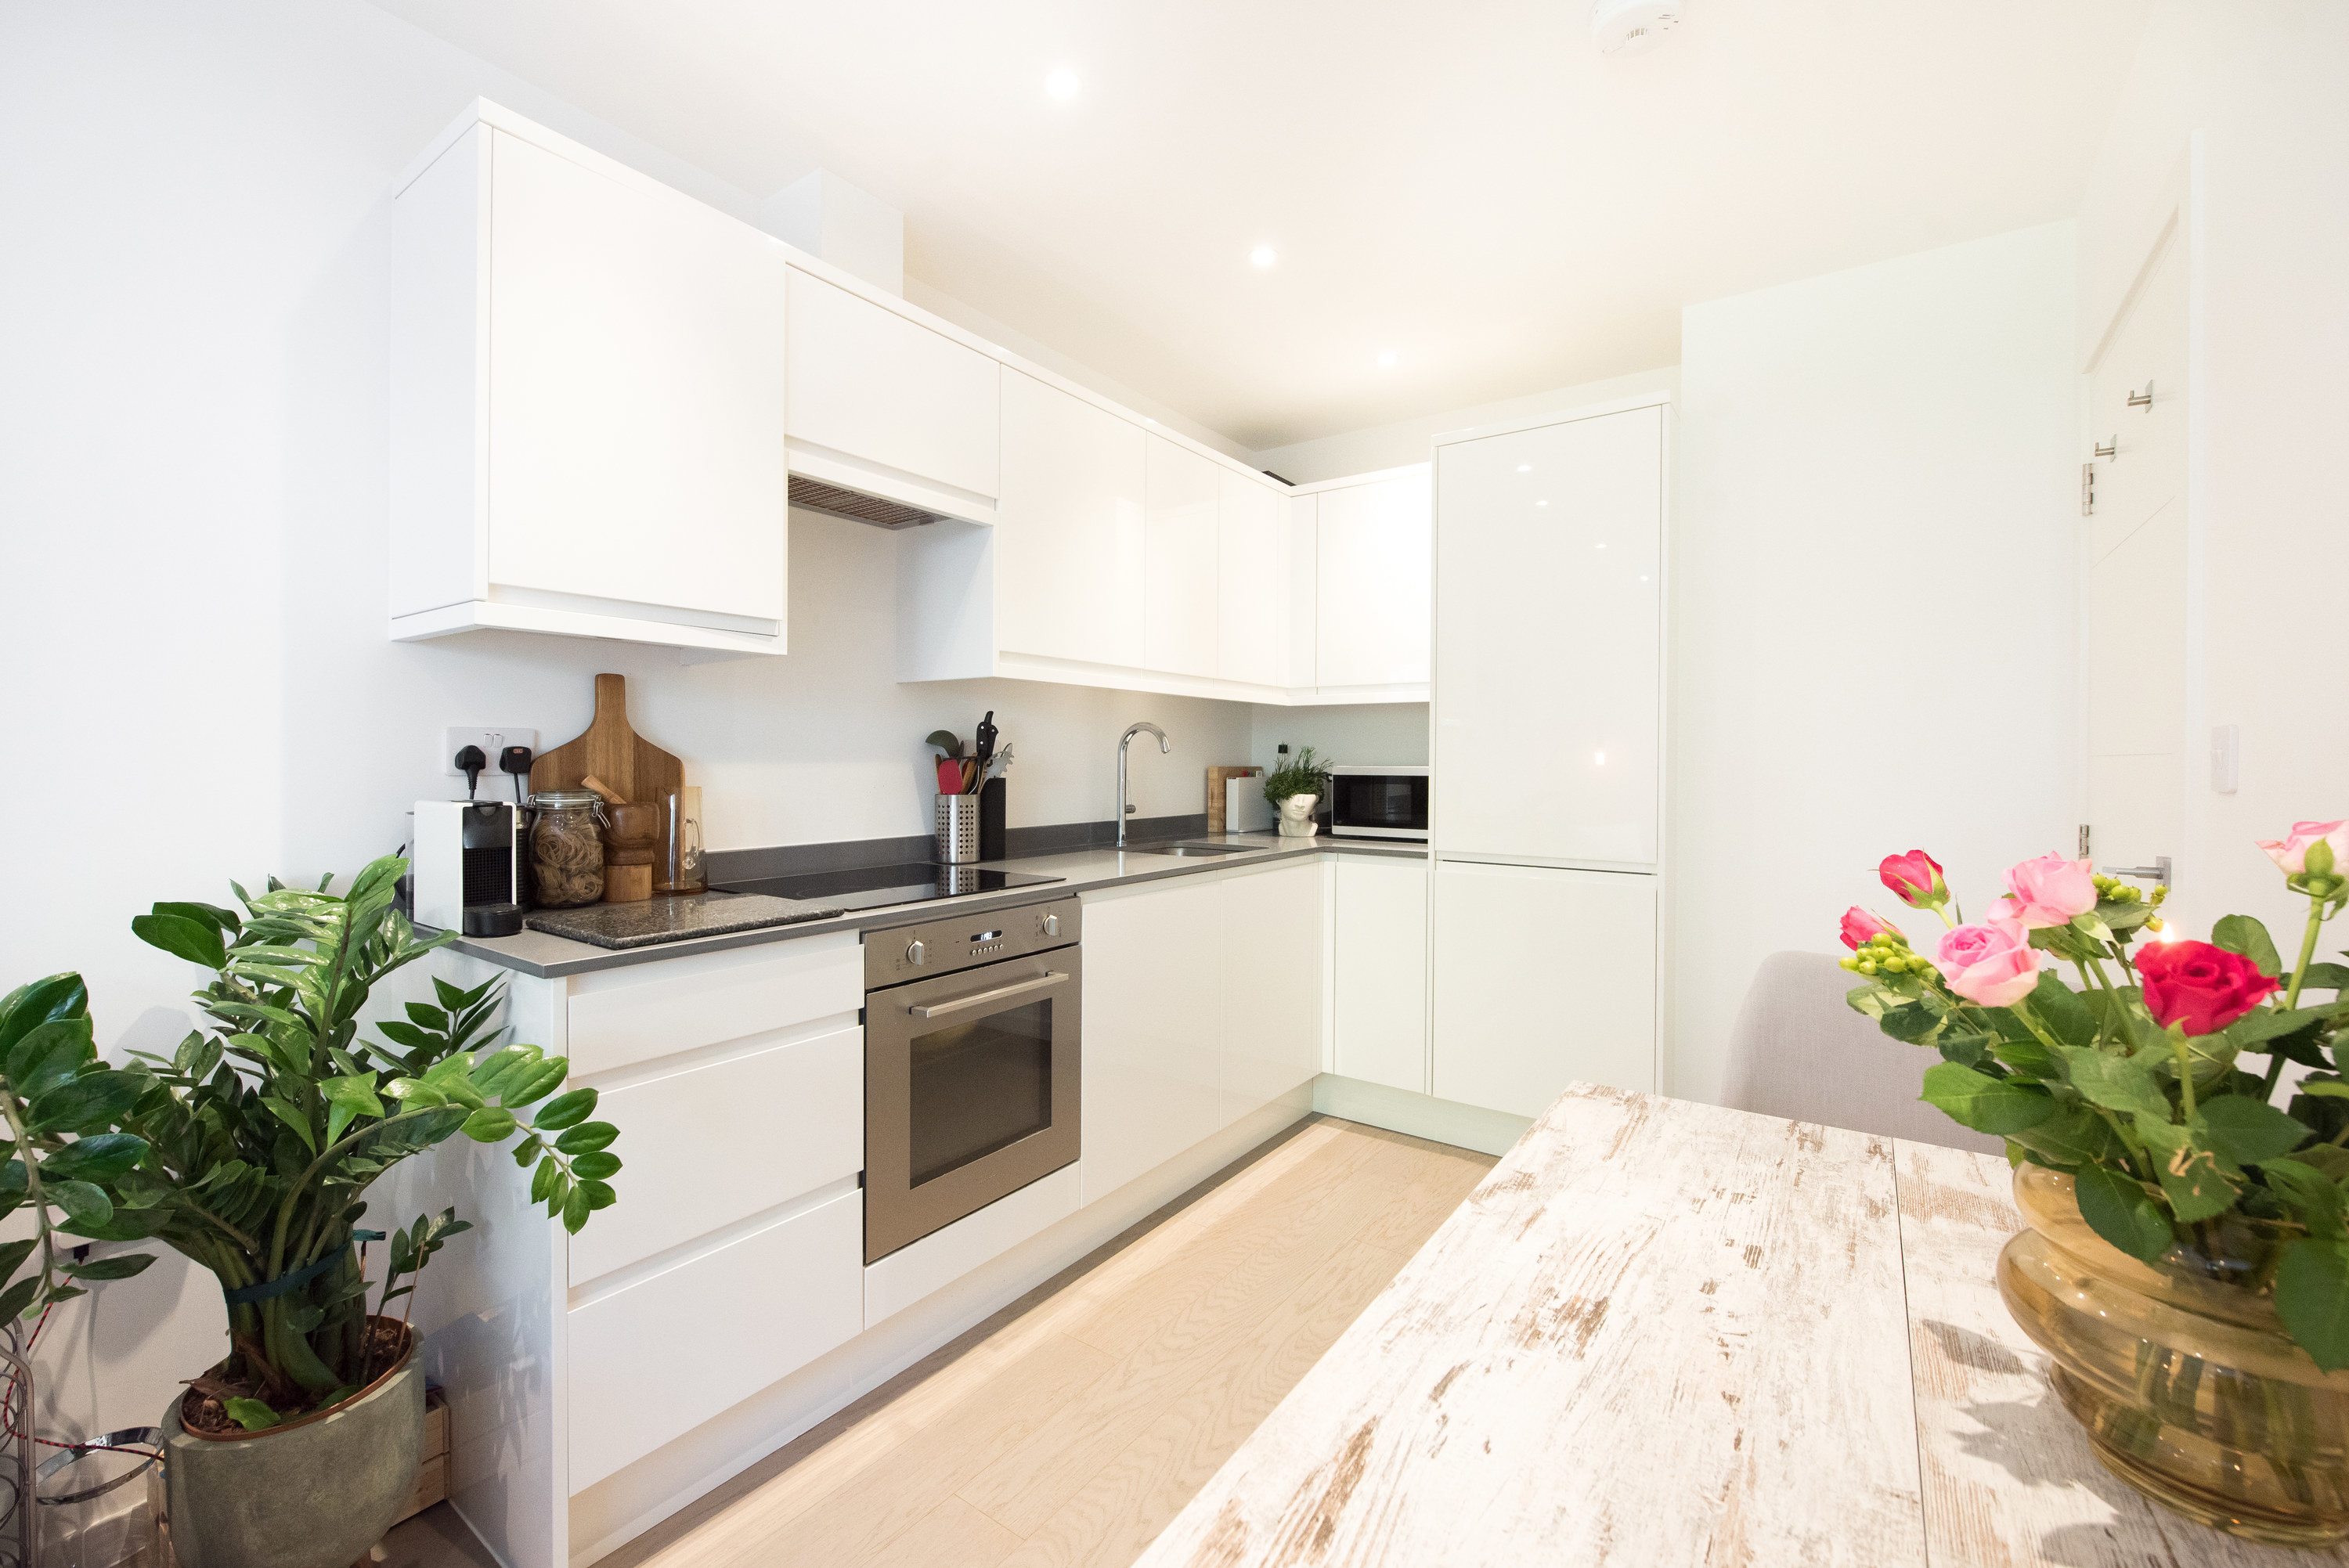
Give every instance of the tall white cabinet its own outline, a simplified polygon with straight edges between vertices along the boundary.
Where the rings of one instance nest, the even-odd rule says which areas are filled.
[[[1640,1089],[1659,1088],[1660,927],[1665,846],[1663,799],[1668,478],[1672,408],[1660,397],[1438,438],[1435,461],[1432,1005],[1432,1081],[1436,1096],[1530,1117],[1577,1079]]]

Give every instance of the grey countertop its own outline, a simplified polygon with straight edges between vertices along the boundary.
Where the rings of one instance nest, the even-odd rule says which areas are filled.
[[[1181,841],[1247,846],[1241,853],[1188,858],[1140,849],[1093,849],[978,863],[992,868],[1062,878],[1059,882],[983,894],[854,911],[832,918],[624,950],[610,950],[532,930],[507,938],[463,938],[453,944],[453,950],[532,976],[553,978],[768,943],[912,924],[945,914],[972,913],[1295,856],[1330,852],[1390,858],[1427,859],[1426,845],[1334,839],[1325,834],[1309,840],[1281,839],[1272,834],[1199,835]]]

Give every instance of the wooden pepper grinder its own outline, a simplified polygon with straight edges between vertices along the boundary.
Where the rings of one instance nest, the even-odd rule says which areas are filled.
[[[630,803],[597,778],[590,774],[581,780],[581,786],[595,792],[605,803],[610,825],[603,831],[605,844],[605,903],[621,903],[648,900],[652,890],[653,863],[657,858],[662,829],[662,811],[656,803]]]

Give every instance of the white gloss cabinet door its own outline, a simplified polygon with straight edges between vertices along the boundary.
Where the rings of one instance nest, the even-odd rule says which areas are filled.
[[[890,479],[904,477],[992,501],[999,485],[1000,366],[997,360],[849,291],[792,267],[789,272],[789,431],[796,465],[823,479],[873,489],[854,469],[865,466],[886,490]],[[824,457],[851,459],[845,469],[821,461]]]
[[[1433,843],[1440,854],[1537,863],[1587,862],[1652,868],[1660,852],[1664,409],[1646,407],[1443,446],[1438,452],[1436,663]],[[1514,777],[1540,781],[1537,791],[1443,787],[1503,757]]]
[[[1143,665],[1145,562],[1143,513],[1146,478],[1145,431],[1087,402],[1008,367],[1002,373],[1002,450],[994,581],[999,649],[1008,653],[1138,668]]]
[[[1282,495],[1245,476],[1221,469],[1218,513],[1216,675],[1225,679],[1267,686],[1285,686],[1289,553]]]
[[[1220,1080],[1218,1126],[1227,1126],[1318,1077],[1320,1057],[1324,912],[1323,882],[1317,856],[1301,863],[1222,880],[1223,1068]]]
[[[1335,1069],[1339,1075],[1418,1093],[1428,1093],[1427,989],[1430,879],[1426,861],[1340,856],[1335,868]]]
[[[1571,1082],[1585,1081],[1646,1092],[1656,1089],[1656,878],[1644,874],[1445,862],[1433,876],[1433,1094],[1442,1099],[1529,1117],[1538,1115]]]
[[[1210,677],[1217,674],[1218,511],[1221,490],[1217,465],[1154,434],[1147,438],[1145,492],[1145,593],[1143,667],[1154,672]]]
[[[1219,1126],[1222,934],[1220,889],[1215,882],[1185,882],[1085,900],[1082,994],[1081,1167],[1083,1201],[1090,1204],[1212,1135]]]
[[[1322,688],[1424,684],[1430,679],[1431,489],[1428,472],[1423,469],[1412,473],[1324,491],[1319,495],[1316,561],[1318,572],[1315,684]]]
[[[690,624],[775,635],[786,617],[785,261],[780,242],[679,194],[632,186],[502,131],[493,133],[489,257],[488,583],[491,596],[541,608],[627,614],[643,605]]]

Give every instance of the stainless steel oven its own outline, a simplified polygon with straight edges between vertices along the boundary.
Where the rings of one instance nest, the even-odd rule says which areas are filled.
[[[865,934],[865,1261],[870,1264],[1079,1159],[1081,912],[1078,899],[1066,897],[985,913],[945,918]]]
[[[1426,841],[1430,833],[1429,798],[1430,769],[1421,765],[1333,765],[1330,769],[1332,836]]]

